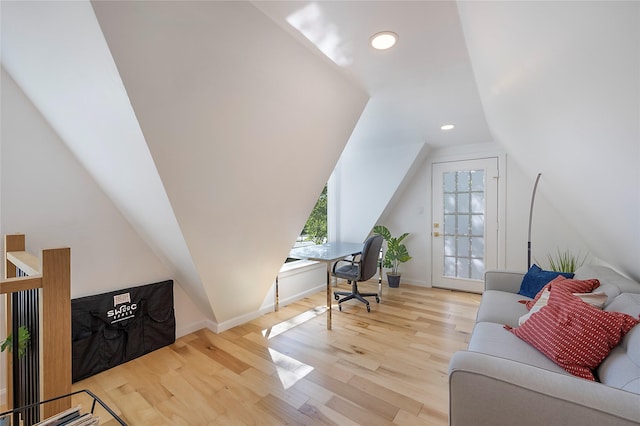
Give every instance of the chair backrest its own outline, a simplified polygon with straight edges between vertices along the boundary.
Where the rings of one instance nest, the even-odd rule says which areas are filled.
[[[379,235],[375,235],[369,238],[364,242],[361,258],[361,275],[360,280],[365,281],[373,277],[377,270],[379,254],[383,241],[383,237]]]

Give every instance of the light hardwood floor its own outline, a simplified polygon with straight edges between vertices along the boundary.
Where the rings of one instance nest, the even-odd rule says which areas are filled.
[[[360,302],[346,302],[341,313],[334,304],[333,330],[326,331],[326,295],[322,292],[220,334],[202,330],[180,338],[174,344],[75,384],[74,389],[89,389],[100,397],[131,426],[174,425],[446,425],[448,421],[448,398],[447,369],[450,356],[456,351],[466,348],[480,299],[479,295],[418,287],[402,284],[400,288],[390,289],[383,283],[382,301],[378,305],[373,300],[370,314]],[[377,291],[377,281],[360,284],[361,291]],[[115,425],[107,413],[98,411],[104,425]],[[88,409],[91,403],[84,398],[74,399]],[[341,281],[340,289],[348,289],[347,284]]]

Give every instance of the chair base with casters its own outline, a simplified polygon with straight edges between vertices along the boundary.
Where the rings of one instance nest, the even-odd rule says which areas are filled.
[[[346,279],[352,287],[351,292],[346,292],[338,291],[334,292],[334,297],[338,301],[339,309],[342,310],[342,303],[352,299],[358,300],[366,305],[367,311],[370,312],[370,303],[364,297],[375,297],[376,302],[380,304],[380,298],[378,293],[363,293],[359,292],[357,284],[368,280],[374,276],[377,270],[379,253],[383,240],[382,236],[376,235],[366,240],[360,253],[354,253],[351,260],[345,261],[345,260],[336,262],[333,267],[333,275],[339,278]],[[340,266],[341,263],[346,265]]]
[[[351,284],[352,288],[351,292],[346,292],[338,291],[334,292],[334,297],[338,302],[339,310],[342,311],[342,303],[349,300],[354,299],[358,300],[365,304],[368,312],[370,312],[370,305],[369,301],[364,298],[367,297],[375,297],[376,302],[380,304],[380,298],[378,293],[360,293],[358,289],[357,282],[353,281]],[[341,300],[340,296],[345,296]]]

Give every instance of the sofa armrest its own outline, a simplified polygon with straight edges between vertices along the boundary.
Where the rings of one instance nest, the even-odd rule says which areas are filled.
[[[522,363],[485,354],[467,351],[454,353],[449,368],[449,387],[450,393],[449,422],[451,426],[472,425],[476,426],[513,425],[529,426],[550,425],[640,425],[640,395],[568,375],[561,374]]]
[[[514,293],[518,293],[523,278],[525,274],[521,272],[509,271],[494,271],[490,270],[485,272],[484,280],[485,290],[499,290]]]

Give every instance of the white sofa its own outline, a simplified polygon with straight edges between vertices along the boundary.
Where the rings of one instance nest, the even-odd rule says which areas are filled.
[[[493,271],[485,273],[485,289],[468,349],[454,354],[449,367],[450,410],[449,421],[451,426],[512,425],[524,426],[557,425],[640,425],[640,325],[633,327],[594,372],[599,380],[595,382],[575,377],[550,360],[542,353],[504,328],[504,324],[517,328],[519,318],[528,312],[518,300],[532,300],[518,293],[524,273]],[[624,312],[637,318],[640,313],[640,285],[606,267],[586,265],[576,271],[575,280],[598,278],[601,284],[597,291],[604,291],[608,297],[604,310]]]

